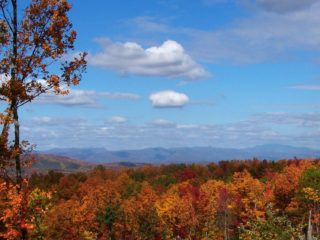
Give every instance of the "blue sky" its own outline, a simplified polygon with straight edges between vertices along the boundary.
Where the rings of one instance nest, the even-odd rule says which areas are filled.
[[[68,96],[58,96],[46,95],[21,109],[23,137],[36,145],[39,150],[57,147],[104,147],[108,149],[134,149],[150,147],[173,147],[196,146],[233,147],[239,148],[269,143],[276,143],[317,148],[320,141],[320,103],[319,99],[320,79],[320,0],[199,0],[195,1],[173,0],[97,1],[72,0],[71,20],[78,35],[76,50],[89,52],[87,72],[78,86],[73,88]]]

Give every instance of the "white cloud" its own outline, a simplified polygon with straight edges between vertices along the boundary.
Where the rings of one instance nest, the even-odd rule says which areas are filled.
[[[53,93],[49,93],[41,96],[35,101],[38,103],[52,103],[61,105],[74,106],[80,105],[85,106],[92,106],[96,104],[96,98],[95,91],[91,90],[73,90],[67,95],[57,95]]]
[[[149,96],[152,106],[162,108],[169,108],[182,107],[186,105],[189,101],[189,97],[185,94],[176,92],[174,91],[168,90],[166,91],[162,91],[154,93],[153,93]]]
[[[38,103],[49,103],[62,105],[69,106],[97,106],[97,99],[100,98],[113,99],[132,100],[136,100],[140,98],[140,96],[135,94],[130,93],[126,93],[116,92],[115,93],[109,92],[98,92],[94,90],[70,90],[69,94],[65,95],[57,95],[52,92],[50,92],[46,94],[41,95],[35,102]]]
[[[127,122],[127,118],[120,116],[115,116],[111,117],[108,121],[109,123],[113,123],[120,124],[125,123]]]
[[[239,122],[233,122],[221,124],[186,122],[176,123],[172,121],[164,119],[158,119],[152,122],[135,124],[120,124],[106,125],[103,121],[99,122],[81,122],[72,118],[58,118],[50,117],[50,123],[44,123],[40,126],[34,119],[22,122],[22,138],[27,139],[32,143],[37,144],[39,148],[48,148],[53,144],[60,147],[105,147],[108,149],[133,149],[149,147],[174,147],[197,146],[236,147],[242,147],[268,143],[279,143],[291,145],[312,147],[319,148],[320,134],[320,124],[319,126],[320,114],[317,112],[310,112],[298,114],[275,112],[277,113],[262,113],[258,115],[254,115],[247,119]],[[45,122],[49,119],[39,117],[38,120]],[[291,131],[298,128],[300,131]]]
[[[103,48],[103,51],[94,55],[89,55],[88,60],[90,64],[113,70],[124,75],[129,74],[147,76],[164,77],[185,80],[194,80],[208,77],[209,73],[192,59],[185,51],[183,47],[178,42],[171,40],[165,41],[162,45],[150,47],[145,49],[140,45],[134,42],[116,43],[104,38],[97,40]]]

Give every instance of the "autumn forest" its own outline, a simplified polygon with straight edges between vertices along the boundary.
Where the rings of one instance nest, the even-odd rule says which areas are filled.
[[[35,173],[23,182],[22,190],[18,193],[14,184],[1,182],[1,239],[19,239],[22,230],[27,232],[30,239],[171,239],[240,239],[244,240],[255,239],[307,239],[307,233],[317,238],[320,233],[320,189],[319,185],[320,173],[320,160],[300,160],[260,161],[255,159],[244,161],[226,161],[204,165],[189,165],[181,164],[157,166],[147,166],[135,169],[108,170],[101,165],[86,173],[73,173],[65,175],[57,172],[51,171],[46,174]]]
[[[320,160],[315,149],[319,142],[319,117],[317,110],[307,112],[306,108],[319,109],[312,94],[294,95],[291,91],[320,90],[319,84],[305,85],[299,83],[294,72],[303,69],[289,64],[281,67],[289,67],[291,75],[280,76],[285,83],[280,86],[277,78],[268,73],[285,74],[279,70],[269,69],[277,58],[287,61],[316,55],[298,51],[299,47],[304,50],[312,49],[320,33],[310,36],[303,33],[305,17],[316,12],[316,17],[307,18],[308,25],[318,18],[317,1],[292,1],[297,3],[287,6],[287,1],[238,1],[231,12],[220,6],[233,1],[189,1],[200,5],[181,4],[180,8],[168,1],[145,1],[140,10],[128,0],[128,16],[123,16],[123,6],[116,1],[89,1],[45,0],[0,0],[0,240],[252,240],[320,240]],[[120,166],[118,162],[103,162],[105,155],[93,163],[83,163],[84,168],[76,171],[60,171],[56,169],[33,168],[39,159],[37,145],[42,149],[93,146],[102,155],[107,148],[120,150],[127,149],[143,149],[146,157],[156,156],[157,162],[127,162],[127,166]],[[247,160],[206,161],[194,163],[184,160],[165,162],[165,157],[173,153],[165,148],[188,146],[219,146],[226,155],[230,151],[223,146],[236,146],[232,153],[244,160],[253,144],[272,144],[268,148],[275,148],[274,142],[287,143],[296,146],[285,148],[296,152],[308,150],[308,158],[294,156],[290,159],[258,159],[253,156]],[[58,155],[58,162],[50,155],[42,154],[39,166],[76,166],[81,161]],[[97,37],[104,28],[113,29],[108,33],[121,40],[115,42],[109,38]],[[110,152],[110,156],[129,159],[129,152]],[[295,27],[280,29],[266,26],[265,21],[281,27],[282,22]],[[197,17],[185,18],[183,7],[189,7]],[[84,89],[75,89],[86,77],[87,71],[90,75]],[[163,9],[166,13],[162,20],[142,14],[160,15]],[[210,81],[215,74],[211,74],[211,67],[217,69],[218,81]],[[224,22],[234,18],[240,19],[239,23],[228,25]],[[162,149],[164,155],[150,151],[152,147]],[[178,14],[183,20],[178,24],[169,26],[170,21],[179,20]],[[88,47],[86,35],[96,42]],[[133,41],[122,43],[125,34]],[[82,29],[80,39],[74,25]],[[215,24],[206,25],[206,17]],[[271,55],[272,64],[264,64]],[[308,74],[317,70],[306,67]],[[286,53],[300,53],[292,58]],[[70,14],[74,4],[77,13]],[[284,29],[291,29],[288,34],[283,34]],[[308,75],[305,79],[320,78]],[[168,79],[181,81],[173,84]],[[94,44],[100,44],[99,53]],[[246,82],[252,75],[255,80]],[[109,10],[101,13],[98,8]],[[294,102],[303,99],[310,102]],[[297,31],[299,38],[292,37]],[[319,28],[318,22],[312,32]],[[214,30],[203,30],[213,26]]]

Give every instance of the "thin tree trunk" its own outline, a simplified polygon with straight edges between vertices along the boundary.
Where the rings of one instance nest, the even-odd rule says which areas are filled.
[[[17,51],[18,43],[18,30],[17,9],[17,0],[11,0],[13,11],[13,17],[12,21],[13,29],[13,43],[12,47],[13,53],[11,73],[11,84],[12,82],[11,90],[14,96],[14,99],[13,99],[11,104],[13,113],[14,129],[14,152],[15,150],[14,159],[16,167],[16,181],[19,187],[18,191],[19,190],[21,189],[22,180],[22,176],[20,156],[20,129],[18,111],[18,106],[17,108],[18,102],[18,96],[15,96],[14,91],[15,91],[16,81],[18,81],[16,73],[17,63],[18,49]]]
[[[307,236],[307,240],[311,240],[313,239],[312,234],[312,224],[311,220],[312,216],[312,212],[310,209],[309,214],[308,225]]]
[[[224,215],[224,239],[227,240],[228,240],[227,225],[227,214],[225,210]]]
[[[14,124],[14,159],[16,167],[16,180],[18,187],[18,191],[20,191],[22,186],[22,177],[21,162],[20,135],[20,128],[18,110],[18,106],[19,96],[15,93],[18,89],[15,89],[17,85],[17,81],[19,81],[17,74],[17,68],[18,46],[18,23],[17,10],[18,6],[17,5],[17,0],[11,0],[12,7],[13,11],[13,17],[12,21],[13,29],[13,40],[12,47],[13,55],[12,59],[11,76],[11,93],[13,97],[11,104],[12,111]],[[21,240],[28,240],[28,233],[26,228],[21,228]]]
[[[14,129],[14,148],[15,152],[14,157],[16,168],[16,180],[19,187],[20,188],[21,188],[22,180],[22,173],[20,157],[21,153],[20,146],[20,126],[19,121],[18,110],[16,106],[13,111]]]

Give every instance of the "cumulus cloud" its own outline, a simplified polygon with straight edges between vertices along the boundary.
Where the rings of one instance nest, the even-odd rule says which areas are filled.
[[[48,103],[61,105],[68,106],[87,106],[91,107],[99,105],[97,103],[98,98],[113,99],[132,100],[136,100],[140,98],[140,96],[132,93],[110,92],[98,92],[94,90],[71,90],[68,95],[57,95],[52,92],[42,95],[34,102],[39,103]]]
[[[145,49],[140,45],[134,42],[116,43],[104,38],[98,40],[103,49],[102,52],[95,54],[89,56],[88,60],[90,64],[115,71],[124,75],[129,74],[147,76],[163,77],[186,80],[194,80],[208,77],[209,73],[201,66],[197,63],[187,54],[182,46],[178,42],[171,40],[165,41],[162,45],[150,47]]]
[[[189,101],[189,97],[186,94],[182,93],[175,92],[175,91],[168,90],[166,91],[162,91],[153,93],[149,96],[149,100],[150,100],[153,107],[162,108],[177,108],[185,106]]]
[[[257,0],[257,5],[262,8],[268,11],[280,13],[282,13],[304,9],[310,6],[319,1],[320,0]]]

